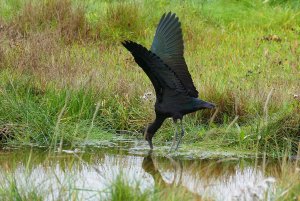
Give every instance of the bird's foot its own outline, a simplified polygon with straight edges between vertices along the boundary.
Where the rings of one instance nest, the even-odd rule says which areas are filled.
[[[179,138],[176,146],[175,151],[177,151],[177,149],[178,149],[181,142],[182,138],[183,137],[185,132],[184,133],[184,129],[182,129],[181,134]]]
[[[152,136],[148,135],[148,133],[144,135],[146,136],[144,138],[148,143],[151,150],[153,149]]]
[[[178,142],[175,149],[173,150],[176,151],[177,151],[179,147],[180,143],[180,141],[178,141]]]
[[[151,150],[153,150],[153,145],[152,140],[147,140]]]
[[[176,143],[177,137],[177,133],[176,133],[173,138],[173,141],[171,146],[169,150],[169,153],[173,151],[172,150]]]

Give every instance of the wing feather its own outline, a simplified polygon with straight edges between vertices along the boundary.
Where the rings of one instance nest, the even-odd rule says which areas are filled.
[[[131,41],[124,41],[122,43],[125,48],[130,51],[138,65],[140,66],[147,75],[151,81],[155,89],[156,93],[158,99],[161,98],[163,89],[167,87],[174,90],[178,91],[180,93],[187,93],[187,91],[182,83],[174,71],[166,64],[156,55],[141,45]]]
[[[163,14],[158,25],[151,48],[151,52],[155,54],[176,73],[177,76],[180,80],[187,91],[188,95],[194,97],[198,97],[198,92],[194,85],[190,74],[184,58],[184,48],[182,35],[181,24],[178,18],[174,13],[169,12],[168,14]]]

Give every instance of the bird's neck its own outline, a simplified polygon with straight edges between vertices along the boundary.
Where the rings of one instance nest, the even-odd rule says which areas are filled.
[[[156,116],[156,118],[153,123],[150,124],[147,129],[147,132],[153,134],[160,128],[166,118],[162,116]]]

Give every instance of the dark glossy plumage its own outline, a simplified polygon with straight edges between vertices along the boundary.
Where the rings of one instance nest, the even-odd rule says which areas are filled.
[[[181,81],[188,92],[188,96],[189,95],[196,98],[198,97],[198,92],[195,87],[183,56],[184,52],[183,38],[182,35],[181,24],[178,18],[174,13],[169,12],[168,15],[164,14],[161,18],[156,31],[153,42],[151,47],[151,51],[160,57],[164,62],[166,64],[173,70]]]
[[[140,66],[150,79],[155,89],[157,100],[156,98],[155,108],[156,118],[154,122],[148,126],[145,133],[145,137],[149,144],[151,149],[153,148],[152,139],[156,131],[159,129],[166,118],[172,117],[175,124],[178,118],[181,122],[181,135],[178,141],[176,148],[177,149],[184,131],[181,121],[184,115],[201,109],[210,108],[214,108],[213,104],[198,99],[198,92],[195,87],[183,56],[184,48],[180,23],[177,16],[169,12],[168,14],[164,14],[159,22],[153,42],[150,50],[132,41],[126,41],[122,42],[123,46],[130,51],[138,65]],[[173,147],[178,136],[177,129],[174,138],[172,148]]]

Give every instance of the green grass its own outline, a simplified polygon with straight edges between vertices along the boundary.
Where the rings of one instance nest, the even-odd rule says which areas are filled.
[[[142,192],[140,189],[140,186],[137,182],[137,185],[135,186],[130,185],[128,181],[126,181],[126,177],[122,174],[121,174],[117,176],[117,177],[110,187],[110,196],[109,200],[114,201],[149,201],[154,200],[152,201],[161,200],[169,201],[192,200],[197,200],[201,198],[199,198],[183,188],[174,186],[171,186],[167,188],[164,188],[160,186],[154,188],[153,191],[149,190],[149,189]],[[202,199],[205,200],[207,199]]]
[[[292,154],[296,153],[300,135],[299,124],[300,116],[299,107],[300,101],[293,98],[293,94],[299,94],[299,64],[300,10],[298,1],[271,1],[267,3],[257,0],[253,1],[247,0],[240,1],[226,0],[202,1],[189,1],[183,5],[177,0],[168,2],[158,1],[126,1],[122,3],[115,1],[90,1],[53,0],[37,1],[5,0],[0,3],[0,20],[5,25],[1,28],[0,65],[0,128],[9,127],[10,137],[2,142],[11,145],[35,144],[51,147],[60,145],[73,145],[84,141],[88,138],[97,140],[110,139],[117,130],[139,131],[154,118],[153,103],[139,98],[147,91],[153,91],[150,81],[133,60],[130,54],[120,45],[120,41],[127,39],[136,41],[149,48],[160,16],[170,10],[178,15],[182,24],[185,46],[185,57],[196,86],[202,99],[218,104],[218,111],[212,120],[214,111],[204,111],[189,115],[184,120],[187,133],[183,141],[187,146],[221,150],[226,149],[256,153],[266,152],[273,156],[283,155],[288,148]],[[172,139],[173,130],[171,121],[167,121],[156,135],[154,144],[158,146]]]
[[[111,200],[114,201],[131,200],[135,201],[138,200],[143,201],[148,199],[146,198],[150,195],[149,194],[148,192],[141,192],[141,191],[138,186],[133,187],[129,185],[129,183],[125,181],[124,177],[125,176],[119,175],[113,183],[110,188]]]
[[[196,196],[189,192],[181,188],[176,186],[167,188],[162,188],[158,187],[152,190],[148,189],[142,191],[139,184],[136,184],[136,186],[132,186],[125,178],[123,174],[119,174],[116,178],[108,187],[106,191],[99,191],[104,197],[100,200],[115,201],[152,201],[164,200],[168,201],[193,200],[198,200]],[[55,184],[60,186],[59,190],[55,188],[58,188],[54,185],[50,185],[51,191],[49,188],[49,192],[43,192],[39,187],[35,187],[19,185],[16,179],[19,179],[14,175],[8,173],[6,177],[5,184],[0,185],[0,196],[1,200],[6,201],[14,200],[19,201],[27,201],[31,200],[38,201],[43,200],[48,195],[44,193],[49,193],[51,199],[51,193],[58,193],[58,194],[54,200],[81,200],[85,199],[78,196],[78,191],[89,191],[89,189],[77,189],[71,185],[68,185],[66,181],[60,184]],[[67,175],[71,181],[72,179],[72,175]],[[60,191],[58,192],[50,192],[52,191]],[[49,181],[43,181],[46,183]]]
[[[17,185],[17,184],[16,180],[14,176],[8,174],[7,181],[8,179],[8,185],[6,186],[1,186],[0,189],[0,196],[3,201],[15,200],[16,201],[28,201],[26,200],[42,201],[43,199],[43,195],[41,195],[38,193],[38,189],[32,189],[32,190],[28,192],[28,189],[20,189]]]

